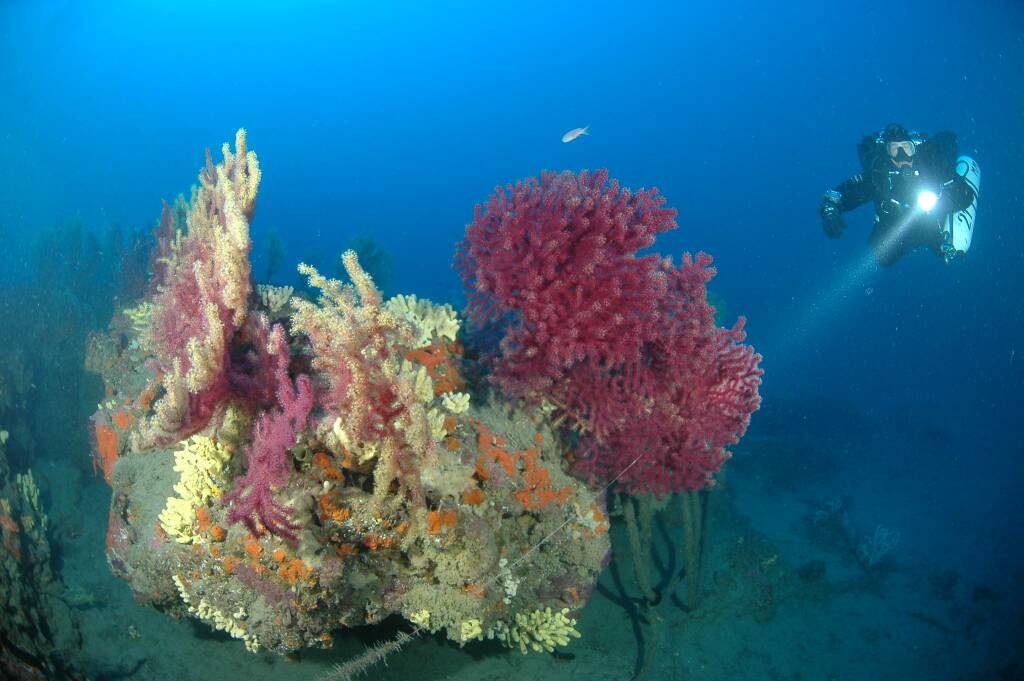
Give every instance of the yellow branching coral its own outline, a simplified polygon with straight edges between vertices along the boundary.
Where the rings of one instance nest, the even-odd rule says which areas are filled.
[[[154,413],[143,421],[139,429],[132,434],[132,447],[139,450],[149,448],[156,443],[177,440],[176,434],[181,427],[187,415],[189,403],[187,384],[180,360],[175,358],[172,363],[170,371],[166,372],[161,379],[164,394],[153,406]]]
[[[247,630],[244,623],[248,616],[247,610],[241,607],[229,616],[213,607],[204,599],[200,598],[196,603],[186,589],[184,583],[178,575],[173,575],[172,579],[182,600],[188,608],[189,612],[216,629],[227,633],[234,638],[242,640],[247,650],[254,653],[258,651],[260,644],[258,638]]]
[[[223,146],[224,161],[214,166],[208,154],[206,165],[199,174],[200,186],[193,189],[187,219],[188,233],[177,247],[174,269],[168,276],[169,281],[194,280],[194,286],[199,292],[199,308],[204,321],[202,334],[189,339],[187,343],[188,368],[185,378],[190,393],[201,392],[222,370],[225,336],[224,320],[229,320],[235,329],[240,328],[246,318],[251,287],[251,278],[249,221],[253,214],[260,177],[259,165],[255,153],[247,150],[246,130],[240,128],[236,134],[234,154],[227,142]],[[156,302],[164,308],[182,304],[173,298]],[[191,251],[192,257],[180,257],[183,251]],[[161,309],[157,314],[168,314],[175,310]],[[196,253],[208,254],[201,258],[194,257]]]
[[[277,286],[258,284],[257,289],[261,304],[273,315],[278,315],[293,296],[294,290],[292,286]]]
[[[421,609],[421,610],[411,613],[408,619],[414,624],[423,628],[429,628],[431,614],[428,609]]]
[[[45,534],[48,524],[48,518],[43,509],[39,496],[39,490],[35,482],[31,469],[29,469],[26,474],[17,474],[16,479],[16,485],[24,502],[23,507],[31,510],[31,514],[23,516],[23,520],[28,521],[31,529],[33,515],[39,519],[42,530]]]
[[[135,332],[140,335],[147,331],[150,326],[153,310],[152,302],[144,301],[133,307],[125,308],[123,311],[124,316],[127,317]]]
[[[436,338],[454,341],[460,328],[460,322],[452,306],[447,304],[437,305],[426,299],[419,299],[414,295],[407,295],[399,294],[388,300],[384,307],[391,313],[410,322],[414,327],[418,336],[415,347],[428,345]]]
[[[443,413],[433,408],[428,411],[427,415],[429,420],[431,436],[435,441],[441,441],[447,434],[447,430],[445,426],[445,417]]]
[[[413,331],[409,324],[401,322],[381,307],[381,296],[369,276],[361,267],[354,251],[347,251],[341,259],[354,285],[346,286],[339,281],[325,278],[314,268],[305,264],[299,264],[299,272],[307,276],[310,286],[321,289],[321,296],[316,304],[301,300],[293,300],[292,330],[308,336],[315,352],[314,366],[330,380],[335,389],[330,398],[350,402],[345,405],[344,430],[352,435],[361,432],[369,414],[370,366],[386,375],[397,376],[401,368],[398,361],[388,349],[396,344],[410,344],[413,340]]]
[[[301,264],[298,271],[307,276],[311,286],[320,289],[321,295],[316,303],[293,299],[292,332],[307,336],[313,351],[313,365],[328,381],[331,387],[325,399],[325,407],[336,414],[327,442],[333,440],[364,462],[374,459],[374,505],[380,508],[393,480],[416,486],[412,478],[416,473],[408,470],[399,475],[395,459],[401,452],[420,457],[432,451],[435,445],[427,409],[434,397],[431,378],[403,358],[403,349],[414,346],[416,333],[411,323],[394,315],[383,306],[381,293],[359,263],[355,252],[350,250],[341,258],[352,284],[344,285],[339,281],[325,278],[313,267]]]
[[[246,315],[248,298],[251,291],[250,275],[251,265],[247,256],[250,248],[249,224],[254,208],[261,174],[256,154],[247,150],[247,138],[245,129],[239,129],[236,134],[234,155],[226,142],[222,148],[223,162],[215,167],[208,163],[206,169],[200,173],[201,190],[210,193],[209,199],[220,203],[223,219],[209,220],[217,214],[203,206],[196,216],[190,213],[188,223],[191,236],[198,230],[193,217],[207,218],[199,227],[210,229],[211,242],[215,250],[214,260],[219,267],[217,275],[224,285],[221,295],[228,308],[233,311],[233,322],[236,327],[241,325]]]
[[[185,379],[188,390],[194,394],[200,392],[213,381],[222,369],[225,341],[223,324],[220,318],[218,306],[213,302],[205,304],[203,310],[209,335],[203,339],[192,337],[187,344],[187,354],[189,361],[189,368],[186,374]]]
[[[482,625],[481,620],[475,618],[467,620],[461,622],[460,627],[460,640],[463,642],[483,637]]]
[[[199,540],[196,530],[196,508],[222,496],[224,483],[222,476],[225,466],[231,455],[230,451],[208,437],[196,435],[186,440],[175,454],[174,470],[181,475],[174,488],[178,496],[168,498],[166,505],[159,517],[162,526],[167,533],[181,543],[193,543]]]
[[[167,256],[162,258],[163,272],[159,280],[159,290],[153,299],[152,321],[149,329],[156,363],[163,377],[165,394],[157,399],[154,413],[140,425],[134,447],[143,448],[179,439],[187,414],[189,395],[204,392],[224,373],[229,351],[227,346],[246,320],[252,291],[249,222],[253,214],[260,178],[260,169],[255,153],[248,150],[245,129],[236,132],[234,154],[229,144],[223,146],[224,159],[215,166],[208,152],[205,166],[199,173],[200,186],[193,188],[185,220],[187,232],[181,229],[178,215],[186,206],[175,204],[174,242],[161,244]]]
[[[413,371],[415,376],[414,383],[414,388],[417,398],[424,403],[428,403],[432,401],[434,397],[434,390],[433,381],[427,371],[426,367],[420,366],[417,370],[412,368],[412,364],[406,360],[402,367],[407,371]]]
[[[379,442],[367,442],[351,437],[344,429],[342,420],[339,416],[335,421],[332,427],[332,432],[337,439],[340,446],[346,449],[355,456],[358,463],[362,464],[371,461],[377,457],[380,446]]]
[[[470,402],[470,395],[467,393],[460,393],[456,392],[443,394],[441,398],[443,407],[448,411],[454,414],[461,414],[468,410]]]
[[[554,613],[549,606],[543,610],[535,610],[529,613],[517,613],[514,622],[510,625],[504,622],[499,622],[487,633],[487,637],[501,640],[509,647],[518,646],[524,655],[531,650],[535,652],[553,652],[555,647],[568,645],[571,638],[579,638],[580,634],[575,628],[576,620],[568,617],[568,607]]]

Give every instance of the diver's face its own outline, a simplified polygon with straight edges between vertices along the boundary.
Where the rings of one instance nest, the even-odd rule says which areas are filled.
[[[886,143],[887,152],[894,166],[898,168],[909,168],[913,166],[913,162],[916,149],[914,144],[909,141],[894,141]]]

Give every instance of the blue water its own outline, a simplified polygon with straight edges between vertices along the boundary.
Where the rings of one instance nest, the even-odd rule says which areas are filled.
[[[451,258],[474,209],[498,185],[550,170],[606,167],[625,187],[657,186],[679,212],[679,229],[660,238],[655,249],[665,254],[707,250],[720,270],[710,287],[734,315],[746,315],[749,340],[764,357],[763,405],[736,457],[736,508],[786,548],[802,497],[854,496],[857,522],[868,531],[878,523],[900,529],[902,539],[895,562],[924,580],[929,565],[951,566],[961,573],[961,611],[971,607],[968,585],[991,585],[1010,620],[993,611],[968,646],[976,655],[926,678],[1011,678],[1021,678],[1019,583],[1024,574],[1019,497],[1024,481],[1019,413],[1024,379],[1022,191],[1024,160],[1024,7],[1019,2],[673,3],[517,3],[481,10],[482,3],[196,3],[8,2],[0,7],[0,288],[35,283],[37,235],[73,219],[97,235],[115,225],[136,230],[156,224],[162,197],[170,200],[193,184],[206,147],[215,151],[244,125],[264,171],[253,229],[255,272],[266,268],[265,240],[276,231],[286,254],[273,283],[297,283],[291,265],[304,258],[329,269],[352,236],[368,233],[394,257],[390,289],[460,303],[463,293]],[[949,266],[923,250],[882,271],[869,260],[870,207],[847,216],[849,227],[840,241],[825,238],[816,215],[822,192],[858,171],[857,140],[892,121],[926,132],[950,129],[982,168],[979,216],[971,253]],[[826,484],[775,497],[743,479],[743,456],[770,438],[815,442],[839,470]],[[766,669],[807,670],[803,678],[878,679],[837,648],[788,653],[793,629],[744,635],[776,656]],[[899,632],[912,624],[892,612],[876,615],[902,644],[890,667],[911,679],[935,672],[926,659],[958,638],[933,626]],[[660,650],[654,678],[704,678],[679,626],[683,662]],[[88,458],[81,433],[67,449],[50,432],[27,465]],[[112,673],[112,653],[88,624],[84,651],[96,661],[92,674]],[[454,669],[425,678],[517,678],[513,667],[483,677],[467,653]],[[158,614],[135,615],[127,601],[117,617],[133,618],[145,641],[169,625]],[[85,479],[85,497],[101,499],[95,520],[101,541],[105,517],[102,483]],[[124,587],[111,576],[95,571],[91,588],[115,595]],[[567,145],[559,140],[565,130],[587,125],[591,133]],[[636,647],[628,623],[617,633],[630,660]],[[317,669],[277,665],[277,673],[314,676]],[[566,678],[572,662],[542,673]],[[174,625],[183,641],[195,634],[188,626]],[[82,389],[85,410],[100,398]],[[581,665],[593,651],[575,649]]]

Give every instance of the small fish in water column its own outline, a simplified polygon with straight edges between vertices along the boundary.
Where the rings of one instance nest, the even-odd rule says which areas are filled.
[[[583,135],[589,135],[588,130],[589,126],[585,126],[583,127],[575,128],[565,133],[561,139],[563,143],[568,143]]]

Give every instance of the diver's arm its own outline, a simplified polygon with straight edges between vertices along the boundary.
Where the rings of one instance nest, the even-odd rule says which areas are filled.
[[[833,191],[838,193],[840,197],[838,204],[839,212],[847,212],[856,208],[866,203],[872,199],[873,193],[873,189],[871,184],[863,174],[857,174],[837,186]]]
[[[872,197],[872,188],[870,183],[861,173],[850,178],[826,193],[819,208],[819,214],[822,220],[823,231],[831,238],[839,238],[845,228],[845,222],[841,214],[868,202]]]

